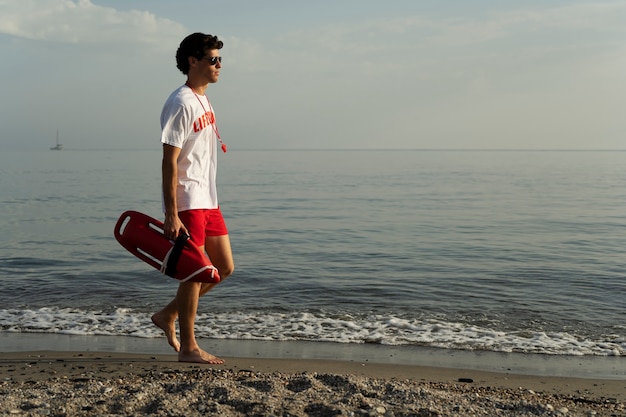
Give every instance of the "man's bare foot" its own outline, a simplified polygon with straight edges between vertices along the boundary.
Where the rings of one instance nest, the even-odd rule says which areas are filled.
[[[178,358],[179,362],[203,363],[204,364],[222,364],[226,361],[213,355],[208,353],[201,349],[197,349],[189,352],[179,352]]]
[[[163,315],[159,312],[154,314],[151,318],[152,322],[158,327],[163,330],[167,338],[169,344],[173,347],[176,352],[180,352],[180,344],[176,336],[175,321],[169,321],[167,317],[163,317]]]

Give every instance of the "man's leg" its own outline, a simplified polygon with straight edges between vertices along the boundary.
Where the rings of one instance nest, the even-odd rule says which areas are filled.
[[[224,234],[223,236],[211,236],[206,238],[205,246],[200,249],[208,248],[207,254],[218,271],[222,280],[231,275],[234,270],[234,264],[229,236]],[[167,306],[152,316],[152,321],[155,325],[163,330],[167,338],[169,344],[173,347],[176,352],[180,352],[181,345],[176,336],[175,322],[178,317],[178,294]],[[217,285],[216,283],[202,283],[200,287],[199,296],[203,296]]]
[[[176,297],[178,308],[180,330],[181,344],[179,355],[179,361],[188,362],[198,362],[214,364],[221,364],[225,362],[200,348],[195,338],[195,319],[199,297],[205,294],[216,286],[218,283],[205,283],[196,285],[193,289],[188,289],[185,284],[194,284],[192,283],[182,283],[179,287],[179,291]],[[234,265],[229,237],[227,234],[222,236],[211,236],[206,238],[204,249],[207,253],[213,264],[217,268],[222,280],[231,275],[234,270]]]
[[[178,294],[166,307],[152,315],[151,320],[156,326],[162,329],[167,339],[169,344],[173,347],[176,352],[180,352],[180,343],[177,337],[175,323],[179,315],[178,306]],[[218,284],[213,283],[201,283],[199,294],[199,296],[202,296],[208,292]]]
[[[232,274],[234,270],[234,264],[229,235],[223,235],[221,236],[209,236],[205,238],[205,250],[213,265],[217,268],[222,281]],[[209,288],[204,291],[205,294],[217,284],[207,284]]]
[[[178,317],[178,309],[177,298],[175,297],[166,307],[154,314],[151,318],[152,322],[158,327],[162,329],[166,336],[169,344],[173,347],[176,352],[180,352],[180,343],[177,338],[176,333],[175,321]]]
[[[202,350],[197,343],[195,336],[195,321],[201,285],[201,283],[191,282],[180,283],[176,298],[178,306],[178,310],[180,330],[180,350],[178,356],[179,361],[184,362],[204,363],[213,364],[222,364],[224,361]]]

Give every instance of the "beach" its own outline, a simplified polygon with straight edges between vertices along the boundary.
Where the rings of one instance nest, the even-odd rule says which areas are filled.
[[[206,365],[178,363],[176,355],[75,351],[33,351],[0,353],[0,414],[5,415],[27,415],[86,416],[120,415],[197,416],[208,415],[231,416],[554,416],[626,416],[626,380],[596,379],[525,375],[466,369],[314,359],[289,359],[226,357],[225,365]]]

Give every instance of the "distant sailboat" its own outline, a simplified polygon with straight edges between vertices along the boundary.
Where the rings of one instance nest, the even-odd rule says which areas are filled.
[[[50,148],[50,150],[61,150],[63,149],[63,145],[59,143],[59,133],[57,129],[56,138],[56,146]]]

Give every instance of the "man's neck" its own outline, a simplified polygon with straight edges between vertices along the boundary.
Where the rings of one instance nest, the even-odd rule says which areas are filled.
[[[188,86],[197,94],[200,95],[204,95],[208,85],[197,81],[190,78],[188,78],[186,84]]]

